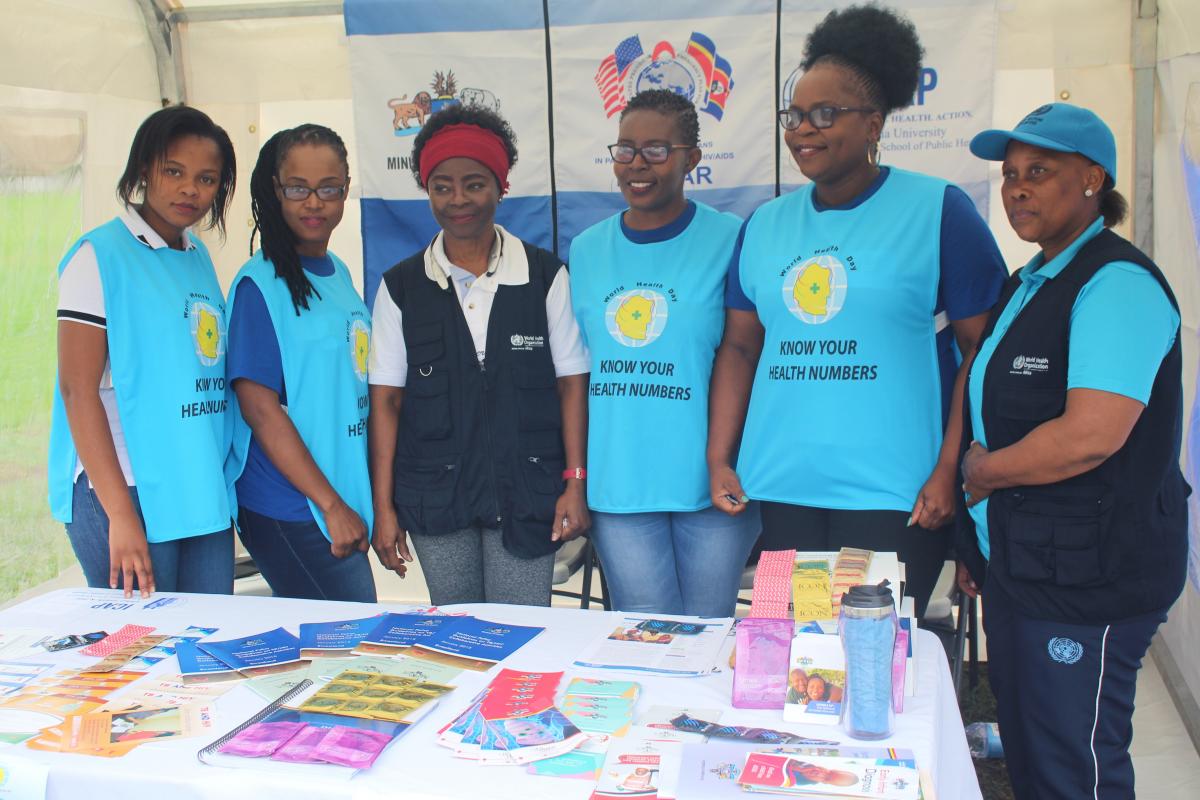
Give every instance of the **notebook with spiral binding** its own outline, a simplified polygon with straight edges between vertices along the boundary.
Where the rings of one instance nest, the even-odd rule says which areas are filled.
[[[253,769],[276,772],[285,772],[291,775],[347,779],[364,767],[332,763],[314,763],[306,759],[296,760],[278,760],[285,750],[292,748],[294,742],[286,737],[271,749],[255,755],[233,754],[222,751],[239,736],[254,726],[266,723],[279,728],[294,730],[331,729],[340,728],[344,734],[347,729],[383,743],[379,750],[385,749],[413,723],[428,712],[436,702],[430,702],[412,719],[396,722],[298,710],[287,705],[304,696],[313,686],[313,680],[305,679],[233,729],[197,752],[197,758],[201,763],[211,766]]]

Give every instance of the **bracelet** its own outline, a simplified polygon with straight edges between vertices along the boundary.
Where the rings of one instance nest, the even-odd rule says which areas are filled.
[[[565,469],[562,474],[562,479],[576,479],[581,480],[586,478],[586,469],[582,467],[576,467],[574,468]]]

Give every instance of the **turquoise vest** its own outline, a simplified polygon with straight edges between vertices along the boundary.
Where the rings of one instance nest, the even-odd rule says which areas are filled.
[[[697,203],[696,213],[687,228],[668,241],[634,244],[621,232],[620,213],[591,227],[572,241],[570,267],[573,308],[591,354],[589,398],[588,485],[589,506],[603,512],[697,511],[711,505],[706,460],[708,390],[715,352],[723,333],[725,276],[741,222],[737,217]]]
[[[159,543],[228,529],[234,503],[232,483],[226,483],[222,469],[231,438],[225,398],[225,302],[206,248],[193,236],[194,250],[152,249],[135,239],[120,219],[115,219],[85,234],[59,263],[59,275],[85,240],[95,249],[103,291],[112,382],[149,542]],[[65,523],[72,522],[72,491],[77,455],[56,379],[54,394],[48,465],[50,503],[54,517]]]
[[[946,181],[893,168],[881,188],[855,209],[815,211],[811,184],[762,206],[749,220],[740,259],[741,285],[767,331],[751,394],[737,470],[751,498],[833,509],[909,511],[934,466],[941,443],[940,388],[934,318],[940,271],[940,225]]]
[[[261,250],[245,264],[231,284],[230,313],[237,300],[237,288],[244,277],[254,281],[264,298],[278,341],[289,404],[286,411],[315,462],[337,493],[363,520],[370,536],[373,512],[367,457],[367,426],[368,408],[367,362],[370,344],[371,318],[342,261],[329,252],[335,268],[332,275],[322,276],[306,273],[317,294],[308,299],[309,309],[296,313],[286,282],[276,276],[274,264],[264,259]],[[228,391],[234,423],[233,446],[226,464],[226,478],[234,484],[244,469],[252,431],[243,418],[232,387]],[[321,531],[330,538],[322,512],[310,499],[308,504]]]

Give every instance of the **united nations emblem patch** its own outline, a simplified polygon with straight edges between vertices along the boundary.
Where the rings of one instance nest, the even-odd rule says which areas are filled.
[[[1048,653],[1052,660],[1064,664],[1071,665],[1079,661],[1083,654],[1083,647],[1079,642],[1063,637],[1052,637],[1048,643]]]

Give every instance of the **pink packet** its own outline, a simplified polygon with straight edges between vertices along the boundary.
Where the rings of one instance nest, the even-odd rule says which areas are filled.
[[[745,618],[737,623],[732,705],[741,708],[783,708],[787,692],[787,678],[791,643],[794,632],[794,621],[789,619]]]
[[[322,740],[327,736],[332,729],[304,724],[303,728],[281,747],[271,755],[271,760],[298,763],[322,763],[320,759],[316,757],[316,753]]]
[[[303,722],[262,722],[251,726],[240,732],[220,748],[219,752],[230,755],[254,758],[272,755],[305,727]]]
[[[906,665],[910,632],[903,628],[898,628],[896,635],[892,663],[892,697],[893,711],[897,713],[903,713],[906,670]]]
[[[370,767],[390,742],[393,737],[381,732],[357,729],[345,726],[334,726],[316,748],[314,754],[319,760],[338,765],[361,769]]]

